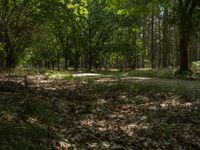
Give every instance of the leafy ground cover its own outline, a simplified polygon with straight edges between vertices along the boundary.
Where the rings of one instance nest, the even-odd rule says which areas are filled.
[[[200,100],[199,91],[187,91],[182,88],[177,89],[169,88],[163,88],[153,85],[148,85],[118,81],[110,82],[109,80],[102,82],[103,81],[86,78],[62,78],[58,79],[54,78],[49,78],[50,75],[38,73],[29,73],[26,80],[22,77],[1,75],[0,84],[0,149],[11,149],[15,150],[28,149],[26,150],[35,149],[80,150],[113,150],[156,149],[188,149],[200,149]]]

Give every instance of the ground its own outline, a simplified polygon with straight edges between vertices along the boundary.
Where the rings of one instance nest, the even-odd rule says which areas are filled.
[[[30,149],[44,149],[71,150],[75,149],[80,150],[115,150],[162,149],[187,150],[200,149],[200,90],[198,90],[199,81],[189,81],[166,79],[157,79],[144,77],[119,77],[107,75],[91,74],[74,74],[73,77],[59,76],[50,73],[44,74],[33,74],[29,73],[27,77],[21,76],[15,76],[1,75],[0,84],[0,149],[9,149],[13,150]]]
[[[164,88],[181,88],[189,90],[200,91],[200,80],[192,80],[174,79],[166,79],[151,77],[139,77],[125,76],[107,75],[102,74],[98,73],[77,73],[73,74],[73,77],[86,77],[90,79],[92,79],[98,82],[120,82],[118,81],[124,82],[135,83],[139,83],[147,85],[155,85]]]

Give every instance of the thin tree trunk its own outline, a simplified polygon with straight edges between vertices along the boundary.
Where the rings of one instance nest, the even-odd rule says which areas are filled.
[[[61,55],[57,54],[57,69],[60,70],[60,56]]]
[[[8,31],[5,31],[5,43],[6,57],[6,67],[9,68],[15,68],[16,66],[16,59],[14,53],[14,49],[11,43],[10,36],[9,38]]]
[[[15,68],[16,66],[16,61],[14,57],[14,55],[10,54],[8,56],[7,54],[6,61],[6,67],[9,68]]]
[[[15,68],[16,66],[16,58],[15,57],[13,48],[8,44],[10,43],[7,43],[6,46],[6,50],[7,54],[6,59],[6,67],[9,68]]]
[[[154,35],[154,14],[152,14],[151,19],[151,66],[153,70],[155,67],[155,50]]]
[[[52,64],[52,68],[54,71],[55,67],[55,61],[53,59]]]
[[[91,52],[89,55],[88,70],[89,71],[91,71],[93,67],[93,58]]]
[[[0,68],[4,68],[4,59],[3,55],[0,55]]]
[[[164,68],[168,67],[168,49],[169,51],[168,44],[168,37],[169,39],[168,34],[168,10],[166,7],[164,10],[164,20],[165,18],[163,25],[164,23],[163,34],[163,59],[162,57],[163,61],[163,66]]]
[[[64,65],[65,70],[68,70],[68,59],[66,55],[65,58],[65,67]]]
[[[74,69],[76,71],[77,71],[79,67],[79,55],[77,54],[75,54]]]

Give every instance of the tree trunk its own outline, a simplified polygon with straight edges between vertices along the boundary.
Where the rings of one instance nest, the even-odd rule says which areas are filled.
[[[55,67],[55,61],[53,59],[52,64],[52,68],[54,71]]]
[[[14,53],[14,51],[8,38],[6,41],[6,48],[5,46],[6,52],[6,68],[10,68],[8,69],[12,68],[15,68],[16,66],[16,59]]]
[[[180,37],[180,42],[179,46],[180,52],[180,69],[181,71],[185,71],[189,70],[189,66],[188,55],[188,48],[187,50],[189,42],[189,41],[188,37],[187,37],[184,36]]]
[[[60,56],[61,55],[57,54],[57,69],[60,70]]]
[[[93,67],[93,58],[91,54],[89,56],[88,69],[88,71],[91,71]]]
[[[79,57],[76,53],[75,55],[74,66],[74,70],[77,71],[79,67]]]
[[[14,53],[14,49],[10,38],[8,32],[9,31],[5,31],[5,43],[6,57],[6,67],[10,69],[11,68],[15,68],[16,66],[16,58]]]
[[[47,64],[48,69],[50,69],[50,59],[49,61],[48,59]]]
[[[168,44],[168,10],[169,9],[165,8],[164,13],[164,17],[165,19],[163,25],[164,23],[163,34],[163,55],[162,60],[163,58],[163,66],[164,68],[168,67],[168,49],[169,51]]]
[[[192,30],[193,26],[192,22],[193,20],[193,15],[195,10],[196,4],[196,0],[187,0],[184,4],[180,2],[179,1],[180,21],[179,25],[180,39],[179,47],[180,51],[180,72],[188,71],[189,69],[188,47],[190,40]]]
[[[154,35],[154,14],[152,14],[151,19],[151,66],[153,70],[156,66],[155,65],[155,50]]]
[[[200,59],[200,44],[198,42],[197,44],[197,55],[196,58],[198,62]]]
[[[65,55],[65,70],[68,70],[68,59]]]
[[[174,38],[175,52],[175,56],[176,54],[175,58],[176,56],[175,66],[178,67],[180,63],[180,56],[179,43],[179,37],[180,39],[178,29],[176,26],[175,28],[174,31],[175,29]]]
[[[0,54],[0,68],[4,68],[4,59],[3,55]]]
[[[17,67],[16,66],[16,58],[15,60],[14,55],[10,54],[11,55],[7,55],[6,60],[6,68],[10,68],[9,69]]]

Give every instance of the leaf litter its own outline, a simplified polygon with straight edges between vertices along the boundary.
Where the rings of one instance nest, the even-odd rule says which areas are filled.
[[[110,83],[104,82],[100,83],[93,81],[84,79],[80,80],[51,80],[35,76],[28,77],[29,82],[27,86],[24,84],[24,80],[17,79],[12,81],[5,78],[1,78],[0,83],[0,110],[1,108],[0,120],[1,124],[0,129],[11,124],[15,126],[23,124],[34,126],[53,132],[53,136],[46,134],[42,137],[38,133],[38,141],[36,142],[31,139],[28,141],[36,146],[39,145],[44,148],[46,144],[47,149],[66,150],[113,150],[156,149],[200,149],[200,103],[199,98],[192,99],[173,92],[151,91],[138,91],[138,87],[133,85],[123,85],[123,83]],[[8,137],[7,142],[20,140],[12,137]],[[0,142],[1,147],[6,142]],[[27,136],[19,135],[25,138]],[[18,144],[14,144],[14,147]]]

